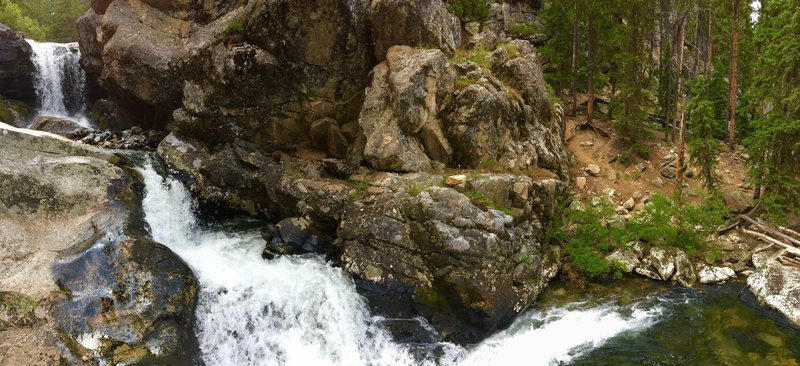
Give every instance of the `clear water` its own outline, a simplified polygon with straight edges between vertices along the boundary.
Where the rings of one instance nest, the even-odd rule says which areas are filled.
[[[141,169],[146,185],[144,211],[154,239],[170,247],[192,267],[201,285],[196,323],[203,358],[208,365],[604,365],[794,365],[800,352],[800,335],[797,329],[777,321],[754,304],[740,301],[741,284],[688,290],[657,286],[640,280],[583,291],[568,290],[554,286],[546,292],[537,307],[520,316],[507,330],[497,333],[480,344],[466,347],[435,341],[425,345],[397,342],[384,327],[386,319],[373,315],[347,275],[317,256],[287,257],[265,262],[260,255],[264,245],[257,229],[259,225],[221,224],[212,227],[200,225],[192,212],[192,198],[180,183],[170,178],[164,179],[151,166]],[[422,345],[431,352],[419,352]]]
[[[84,117],[86,101],[86,75],[80,64],[80,52],[77,43],[62,44],[58,43],[42,43],[31,40],[27,40],[33,50],[32,59],[35,70],[34,86],[36,90],[38,110],[36,114],[72,119],[86,127],[90,127],[90,122]]]

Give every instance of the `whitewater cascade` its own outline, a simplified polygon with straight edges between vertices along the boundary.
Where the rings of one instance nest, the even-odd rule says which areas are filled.
[[[282,257],[268,262],[260,257],[265,244],[257,230],[231,230],[221,226],[213,228],[201,227],[193,213],[191,195],[177,180],[159,175],[152,165],[140,169],[145,181],[144,211],[153,239],[168,246],[191,266],[200,284],[196,317],[197,334],[205,363],[210,366],[227,365],[492,365],[508,364],[550,365],[571,360],[623,333],[647,328],[661,318],[658,306],[622,308],[610,305],[587,308],[579,305],[543,311],[530,311],[516,320],[510,328],[495,335],[478,345],[467,348],[443,342],[428,345],[433,352],[419,352],[419,345],[398,343],[383,326],[386,319],[370,314],[364,299],[357,293],[354,283],[341,269],[333,267],[318,256]]]
[[[84,117],[86,102],[86,75],[80,64],[80,51],[77,43],[42,43],[31,40],[27,40],[32,49],[32,59],[35,70],[34,84],[37,97],[38,114],[72,119],[89,128],[89,121]]]

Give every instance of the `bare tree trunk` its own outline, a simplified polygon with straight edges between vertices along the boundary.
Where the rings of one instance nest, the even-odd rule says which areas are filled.
[[[695,5],[696,18],[695,29],[694,33],[695,39],[694,46],[695,44],[695,51],[693,69],[692,74],[692,78],[696,78],[698,74],[700,58],[701,57],[700,46],[701,36],[702,30],[700,26],[702,22],[702,17],[701,4],[699,3]]]
[[[678,29],[679,34],[678,49],[677,85],[676,91],[677,91],[676,111],[680,111],[679,121],[678,146],[677,153],[676,174],[677,180],[675,190],[676,194],[680,196],[682,192],[683,176],[685,160],[685,106],[683,102],[682,83],[683,80],[682,73],[683,66],[685,33],[684,30],[684,21],[682,19]],[[684,13],[684,20],[686,16]]]
[[[712,25],[713,15],[712,10],[709,5],[708,14],[708,18],[707,41],[707,47],[706,70],[705,74],[707,79],[710,80],[712,76],[712,71],[713,63],[712,65],[713,44],[713,40]]]
[[[739,0],[734,0],[733,3],[732,41],[731,54],[730,103],[729,111],[730,115],[728,144],[731,151],[735,150],[735,116],[737,101],[737,69],[738,47],[738,29],[737,29],[739,13]]]
[[[579,31],[578,9],[576,8],[575,21],[573,25],[573,39],[572,60],[571,69],[572,77],[571,90],[573,98],[573,108],[572,113],[573,117],[577,117],[577,63],[578,53]]]
[[[588,0],[588,10],[589,14],[588,18],[587,41],[587,88],[588,100],[587,119],[587,123],[591,123],[593,119],[594,103],[595,96],[594,93],[594,51],[595,33],[592,14],[593,4],[593,0]]]

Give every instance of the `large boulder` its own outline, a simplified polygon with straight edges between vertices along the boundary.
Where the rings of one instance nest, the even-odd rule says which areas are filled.
[[[193,317],[196,284],[191,269],[166,248],[148,239],[139,207],[140,191],[135,180],[124,170],[114,165],[120,159],[115,155],[44,132],[17,129],[0,123],[0,291],[11,295],[5,297],[3,308],[15,307],[14,320],[0,336],[0,361],[28,365],[75,364],[81,359],[105,360],[127,364],[186,364],[198,351],[193,329]]]
[[[800,325],[800,268],[781,263],[777,258],[782,254],[774,252],[761,252],[753,255],[753,261],[757,271],[747,279],[748,287],[763,304],[774,309],[783,314],[794,323]]]
[[[387,0],[376,0],[371,2],[370,15],[374,44],[375,58],[379,61],[384,61],[387,52],[392,46],[399,45],[426,48],[438,48],[448,56],[453,56],[456,50],[461,43],[461,27],[458,18],[448,12],[443,1],[439,0],[427,1]]]
[[[544,227],[548,224],[554,206],[540,203],[551,202],[562,192],[563,184],[556,180],[534,180],[526,176],[502,175],[485,175],[468,179],[461,191],[435,185],[444,177],[412,175],[377,177],[370,182],[383,186],[383,192],[368,196],[345,208],[336,245],[340,248],[342,267],[361,281],[383,289],[379,296],[396,298],[395,303],[407,302],[412,314],[425,316],[446,339],[459,342],[476,342],[508,323],[518,314],[529,306],[559,268],[556,257],[549,246],[543,244]]]
[[[32,51],[30,46],[25,40],[23,36],[0,22],[0,95],[10,98],[32,103],[36,101],[36,96],[33,82],[35,69],[31,59]]]
[[[5,98],[0,95],[0,122],[6,123],[15,127],[21,128],[27,126],[34,113],[34,109],[33,105],[21,101]]]
[[[561,127],[549,96],[537,56],[528,42],[514,41],[504,47],[500,47],[487,57],[491,64],[491,71],[472,62],[467,62],[457,65],[458,75],[462,88],[458,91],[444,118],[448,138],[453,147],[455,164],[467,167],[477,167],[489,160],[508,168],[519,169],[544,168],[556,173],[562,178],[567,176],[567,157],[562,145]]]
[[[35,117],[29,129],[48,132],[59,135],[75,139],[86,136],[92,130],[81,125],[77,122],[71,119],[59,117],[42,115]]]
[[[419,50],[404,46],[395,46],[389,50],[386,61],[377,66],[373,71],[374,77],[359,118],[359,123],[367,139],[364,155],[370,165],[379,170],[404,172],[425,170],[431,168],[431,158],[445,164],[450,162],[452,150],[441,129],[439,115],[447,104],[455,81],[455,73],[442,52],[438,50]]]

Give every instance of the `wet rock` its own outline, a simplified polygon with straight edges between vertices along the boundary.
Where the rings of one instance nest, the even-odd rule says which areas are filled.
[[[280,221],[276,226],[278,233],[280,247],[288,246],[289,249],[287,253],[286,249],[280,249],[284,254],[320,253],[324,253],[329,247],[333,240],[330,236],[314,226],[311,222],[303,218],[287,218]]]
[[[445,9],[445,3],[441,1],[376,0],[372,2],[369,12],[370,18],[373,25],[373,37],[375,48],[375,57],[379,62],[384,60],[389,49],[396,45],[405,45],[424,48],[437,48],[449,56],[454,55],[457,48],[461,43],[461,27],[458,19]]]
[[[736,273],[733,269],[726,267],[720,267],[708,266],[702,265],[699,269],[697,273],[698,281],[703,284],[715,284],[722,283],[736,277]]]
[[[193,326],[195,282],[191,270],[174,254],[164,247],[149,240],[142,221],[142,213],[138,207],[139,192],[133,178],[124,170],[112,164],[121,160],[116,155],[45,132],[16,129],[0,123],[0,287],[26,295],[15,295],[14,328],[0,336],[2,360],[18,360],[29,357],[23,364],[48,365],[59,363],[76,364],[75,358],[98,360],[101,356],[115,362],[141,362],[145,364],[174,364],[179,360],[188,360],[198,352]],[[135,353],[137,359],[114,359],[118,349],[142,347],[146,347],[145,353]],[[76,354],[66,354],[67,348]]]
[[[454,189],[431,186],[414,195],[403,192],[386,192],[346,207],[335,244],[341,249],[341,261],[344,269],[361,279],[388,289],[399,288],[412,289],[413,297],[411,301],[417,314],[425,316],[446,339],[468,342],[479,340],[498,327],[504,325],[533,301],[549,279],[556,274],[558,267],[548,247],[541,243],[542,224],[550,218],[547,207],[543,212],[534,202],[550,201],[545,197],[558,193],[563,185],[553,181],[536,182],[525,176],[482,175],[481,179],[471,180],[466,184],[480,188],[495,205],[506,205],[518,213],[512,216],[491,208],[485,203],[471,200]],[[519,184],[527,185],[527,190],[514,189]]]
[[[600,175],[601,174],[601,170],[599,166],[595,164],[589,164],[584,170],[585,172],[591,176],[596,177]]]
[[[0,95],[0,122],[9,124],[9,125],[20,128],[24,128],[28,126],[30,120],[33,116],[35,109],[33,105],[20,101],[5,98]]]
[[[0,22],[0,96],[31,103],[36,102],[36,96],[34,86],[34,66],[31,60],[32,51],[30,46],[25,40],[22,34],[18,33]]]
[[[753,260],[757,269],[747,280],[748,287],[762,303],[782,313],[790,320],[796,324],[800,325],[800,269],[782,264],[776,259],[777,255],[763,252],[757,261],[755,254]]]
[[[87,135],[91,130],[81,125],[77,122],[73,120],[65,118],[50,116],[37,116],[30,127],[31,129],[35,130],[48,132],[70,138],[77,139],[81,138]]]

